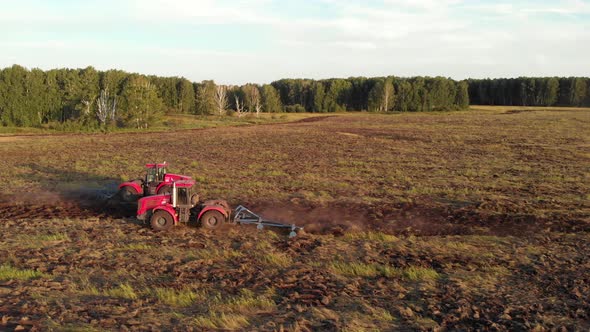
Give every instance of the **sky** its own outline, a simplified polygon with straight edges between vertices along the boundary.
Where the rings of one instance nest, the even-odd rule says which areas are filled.
[[[0,68],[18,64],[31,68],[82,68],[90,65],[100,70],[114,69],[165,76],[183,76],[193,81],[212,79],[221,84],[267,83],[283,78],[311,78],[315,79],[358,76],[444,76],[456,79],[531,76],[590,76],[590,0],[514,1],[466,0],[272,0],[225,1],[203,0],[102,0],[98,1],[56,0],[0,0]]]

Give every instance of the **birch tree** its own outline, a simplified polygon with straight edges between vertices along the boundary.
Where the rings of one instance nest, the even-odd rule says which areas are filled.
[[[369,98],[368,103],[370,111],[387,112],[393,109],[394,103],[394,87],[391,79],[385,79],[377,82],[371,90],[369,94]]]
[[[243,103],[240,103],[240,99],[236,94],[235,99],[235,105],[236,109],[235,111],[238,118],[240,118],[246,114],[246,111],[244,111],[244,107]]]
[[[247,84],[241,89],[244,91],[246,108],[251,112],[255,112],[257,117],[262,109],[262,105],[260,92],[258,86],[251,84]]]
[[[216,85],[215,96],[215,103],[220,116],[225,114],[228,107],[227,87],[222,85],[218,85],[217,87]]]
[[[115,96],[110,100],[109,93],[106,89],[101,90],[99,98],[97,100],[97,106],[96,115],[99,121],[100,125],[104,127],[107,123],[107,119],[108,120],[114,121],[115,117],[117,101]]]

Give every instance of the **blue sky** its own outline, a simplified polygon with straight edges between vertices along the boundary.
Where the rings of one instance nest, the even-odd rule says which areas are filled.
[[[251,0],[247,1],[179,0],[78,1],[70,0],[38,1],[23,0],[17,1],[0,0],[0,68],[16,63],[31,68],[85,67],[91,65],[102,70],[111,68],[156,75],[184,76],[194,81],[212,79],[222,84],[264,83],[283,78],[316,78],[396,75],[400,76],[439,75],[461,79],[469,77],[564,76],[590,76],[590,0],[537,1],[399,0]]]

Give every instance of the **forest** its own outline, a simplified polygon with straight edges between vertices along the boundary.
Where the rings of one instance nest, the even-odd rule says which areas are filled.
[[[144,75],[117,70],[100,71],[90,66],[82,69],[54,69],[45,71],[37,68],[31,69],[16,65],[0,70],[0,122],[1,126],[26,127],[43,127],[61,130],[76,129],[96,130],[115,127],[148,128],[159,122],[165,114],[185,114],[245,116],[256,116],[261,112],[275,113],[286,112],[342,112],[346,111],[403,112],[444,111],[467,109],[471,104],[549,106],[553,105],[582,106],[590,104],[589,78],[530,78],[457,81],[442,77],[420,77],[404,78],[391,76],[370,78],[358,77],[315,80],[309,79],[282,79],[269,84],[219,85],[212,81],[192,82],[184,77],[164,77]]]
[[[586,106],[590,106],[590,78],[574,77],[539,77],[535,78],[529,77],[519,77],[521,78],[500,79],[468,80],[469,88],[469,96],[472,104],[481,105],[531,106],[572,106],[577,107]]]
[[[192,82],[185,78],[149,76],[117,70],[99,71],[92,67],[80,69],[56,69],[45,71],[38,69],[27,69],[17,64],[0,71],[0,122],[3,126],[32,127],[43,126],[58,129],[77,128],[96,129],[110,126],[140,128],[148,128],[159,120],[165,114],[231,115],[241,117],[247,115],[255,116],[262,112],[276,113],[283,112],[341,112],[346,111],[401,112],[466,109],[469,104],[467,83],[440,77],[432,78],[417,77],[411,78],[383,77],[315,80],[305,79],[285,79],[263,85],[249,84],[238,86],[217,85],[212,81]]]

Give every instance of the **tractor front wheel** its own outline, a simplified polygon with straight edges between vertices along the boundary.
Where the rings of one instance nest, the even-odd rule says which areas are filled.
[[[173,226],[174,222],[173,218],[169,213],[165,211],[159,210],[154,213],[151,218],[151,226],[153,230],[158,231],[165,231],[169,229]]]
[[[201,226],[210,229],[214,229],[219,227],[225,220],[226,219],[222,213],[218,211],[214,210],[212,210],[205,212],[201,217],[199,221],[200,221]]]
[[[124,186],[126,187],[121,188],[121,192],[120,192],[122,200],[126,202],[131,202],[137,199],[138,193],[134,188],[129,186]]]

